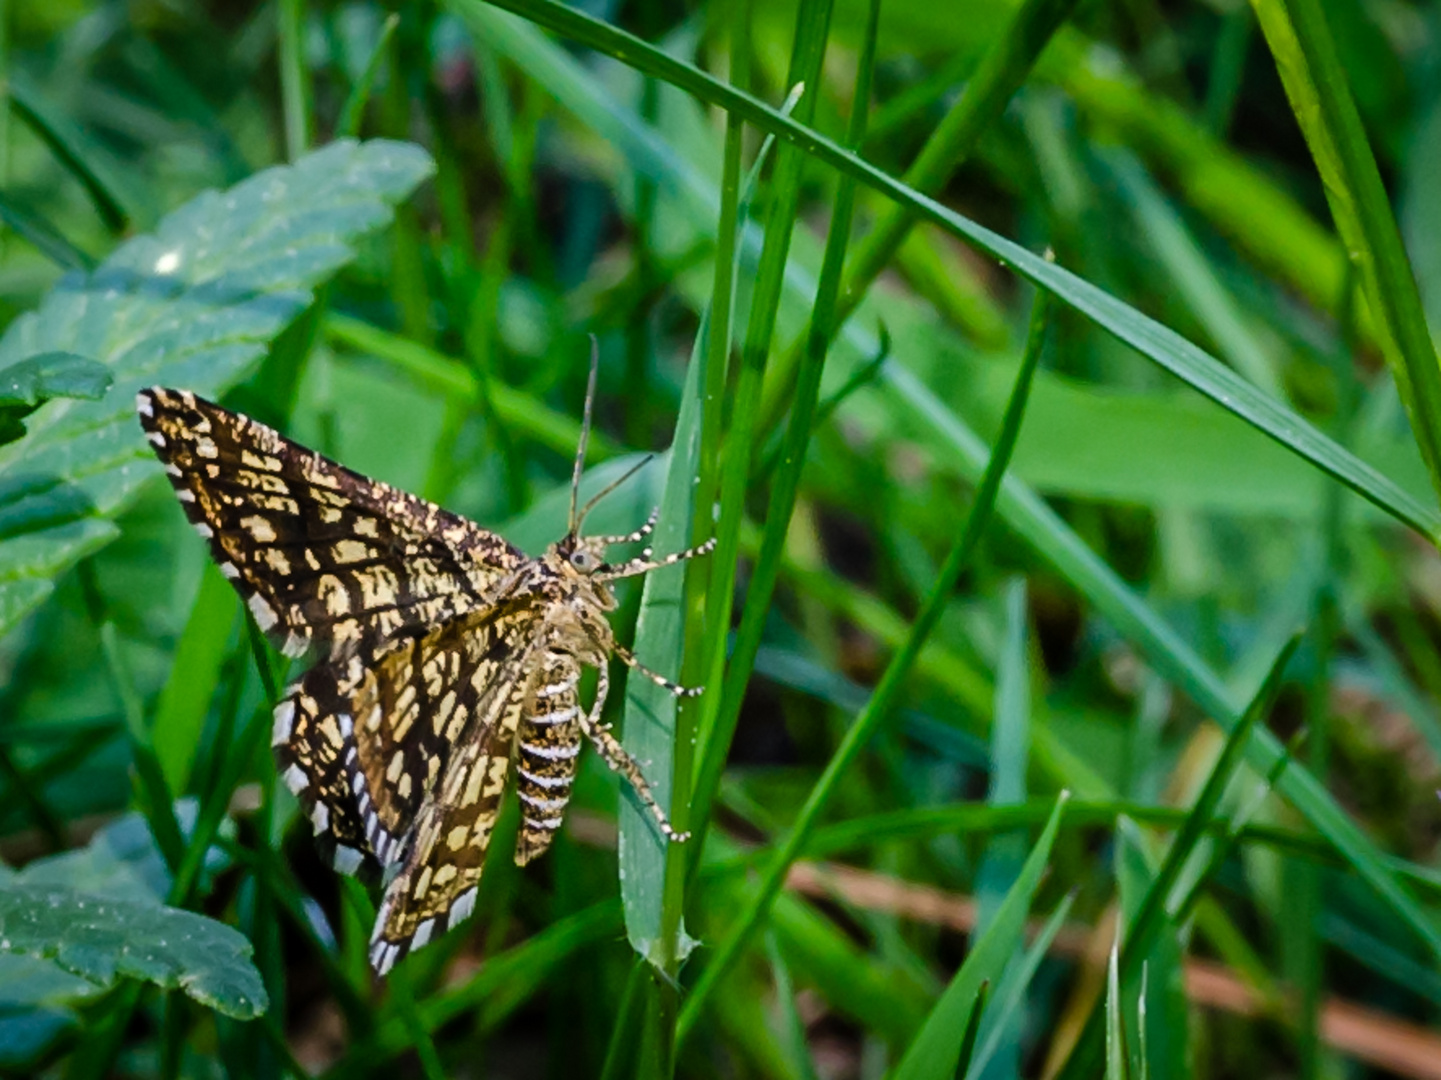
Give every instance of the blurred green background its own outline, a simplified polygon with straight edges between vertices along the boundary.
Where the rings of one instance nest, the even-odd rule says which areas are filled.
[[[1429,331],[1441,314],[1441,7],[1408,0],[637,2],[0,1],[0,860],[0,1074],[59,1076],[932,1077],[1441,1077],[1441,802],[1441,513],[1441,373]],[[364,961],[376,894],[323,866],[265,748],[285,660],[263,643],[186,523],[133,419],[133,391],[156,382],[210,395],[361,472],[438,501],[538,554],[562,529],[592,337],[601,365],[588,491],[651,452],[658,458],[590,517],[589,531],[625,532],[661,504],[660,551],[718,536],[714,555],[621,591],[614,626],[648,664],[708,691],[684,706],[644,688],[613,694],[611,716],[693,840],[666,848],[597,756],[587,753],[566,828],[547,857],[521,873],[510,862],[515,806],[494,841],[475,917],[377,982]]]

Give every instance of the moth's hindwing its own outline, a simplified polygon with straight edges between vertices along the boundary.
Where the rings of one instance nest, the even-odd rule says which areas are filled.
[[[310,649],[340,657],[370,656],[383,642],[405,628],[428,628],[484,604],[526,557],[497,536],[433,504],[360,475],[294,443],[267,426],[182,391],[153,388],[139,393],[137,406],[143,426],[192,524],[209,542],[213,556],[247,602],[258,624],[287,655],[297,656]]]
[[[476,634],[480,646],[467,652],[457,678],[444,692],[457,691],[457,707],[467,710],[469,733],[453,746],[450,758],[438,772],[438,783],[419,807],[398,874],[390,881],[377,916],[371,949],[372,964],[381,975],[411,950],[420,947],[466,918],[474,908],[483,863],[507,781],[515,736],[534,676],[536,646],[523,635],[534,623],[534,614],[528,619],[499,620],[492,635]],[[406,758],[392,758],[398,775],[403,775]],[[443,635],[445,627],[425,640]]]

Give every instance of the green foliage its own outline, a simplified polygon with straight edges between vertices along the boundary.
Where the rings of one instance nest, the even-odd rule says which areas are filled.
[[[105,989],[122,976],[143,979],[166,988],[180,989],[193,999],[235,1019],[251,1020],[265,1011],[267,995],[249,956],[253,950],[247,939],[232,927],[176,908],[12,880],[0,885],[0,949],[53,960],[60,968]]]
[[[618,1077],[1155,1077],[1421,1075],[1390,1047],[1441,1057],[1441,876],[1433,869],[1441,743],[1436,483],[1441,407],[1433,328],[1441,314],[1441,109],[1434,86],[1441,31],[1425,5],[1359,0],[929,3],[924,0],[716,0],[687,8],[523,0],[171,3],[126,20],[95,0],[0,7],[0,328],[0,1073],[76,1077],[459,1075],[513,1070]],[[658,555],[717,538],[713,555],[620,587],[613,625],[646,665],[706,693],[681,702],[632,672],[608,711],[688,842],[669,845],[617,780],[585,754],[566,826],[535,866],[511,865],[518,806],[502,813],[473,917],[374,982],[364,960],[376,894],[324,867],[268,752],[274,696],[302,670],[270,652],[177,508],[131,414],[136,389],[159,382],[221,399],[358,470],[444,503],[536,554],[562,534],[591,334],[601,360],[586,496],[655,456],[586,519],[587,532],[629,533],[659,504]],[[1200,957],[1238,998],[1245,1015],[1190,999]]]

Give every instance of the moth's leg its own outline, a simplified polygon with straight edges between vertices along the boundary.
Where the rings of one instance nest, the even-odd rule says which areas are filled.
[[[592,713],[584,715],[581,726],[611,770],[618,772],[626,778],[638,798],[654,817],[662,833],[673,842],[683,842],[689,839],[690,833],[677,833],[656,800],[638,762],[625,750],[607,726],[600,725],[594,721],[599,717],[599,710],[593,708]]]
[[[618,644],[612,644],[613,651],[623,662],[648,679],[677,697],[697,697],[704,693],[705,687],[685,687],[643,665],[630,650]]]
[[[589,725],[588,729],[610,731],[611,725],[601,723],[601,719],[610,688],[608,665],[603,658],[597,666],[597,682],[594,701],[586,716],[584,723]]]
[[[607,581],[639,575],[689,559],[707,554],[715,547],[717,539],[713,537],[702,544],[690,549],[668,555],[658,560],[651,561],[647,555],[592,574],[592,580]]]
[[[658,519],[660,508],[656,507],[651,512],[645,522],[637,529],[631,533],[623,535],[609,535],[591,538],[607,546],[639,542],[649,536],[653,531]],[[648,550],[645,557],[649,557]]]

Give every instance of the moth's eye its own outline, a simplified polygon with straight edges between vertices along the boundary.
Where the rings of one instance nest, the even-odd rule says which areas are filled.
[[[575,568],[582,571],[590,571],[595,569],[596,561],[589,551],[582,549],[578,549],[570,554],[570,561]]]

